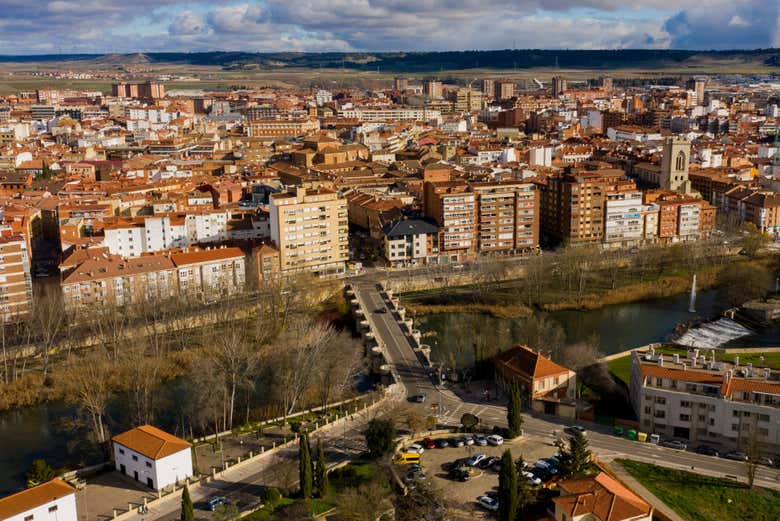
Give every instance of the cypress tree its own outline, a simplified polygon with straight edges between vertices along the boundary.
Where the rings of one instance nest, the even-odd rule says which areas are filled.
[[[312,498],[313,478],[311,452],[308,435],[306,432],[300,435],[299,444],[299,479],[301,495],[303,498],[308,499]]]
[[[516,384],[512,384],[510,390],[510,401],[507,410],[508,433],[511,438],[517,437],[520,433],[523,421],[522,414],[522,393],[520,387]]]
[[[328,482],[327,470],[323,447],[322,446],[321,440],[318,439],[317,446],[317,457],[315,469],[315,485],[317,497],[322,498],[326,496],[329,487]]]
[[[181,508],[180,521],[194,521],[194,510],[193,505],[187,485],[186,484],[182,492],[181,501]]]
[[[560,471],[563,477],[580,477],[586,474],[591,460],[591,452],[588,448],[589,442],[586,436],[580,432],[575,432],[569,439],[568,448],[564,447],[560,447],[561,459],[561,467]]]
[[[502,455],[499,476],[499,483],[498,496],[499,506],[498,517],[499,521],[515,521],[518,509],[518,476],[515,464],[512,458],[511,452],[508,448]]]

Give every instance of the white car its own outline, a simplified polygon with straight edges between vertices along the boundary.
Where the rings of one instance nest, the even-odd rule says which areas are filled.
[[[498,511],[499,507],[499,503],[497,499],[494,499],[488,496],[480,496],[477,500],[478,504],[483,508],[489,511],[493,512]]]
[[[405,451],[407,453],[414,453],[423,454],[425,448],[418,444],[413,444],[409,446],[408,446]]]
[[[532,473],[526,470],[522,471],[522,475],[527,481],[530,485],[535,486],[540,486],[542,483],[542,481]]]
[[[487,457],[485,454],[479,453],[472,456],[465,461],[467,465],[472,467],[476,466]]]
[[[489,444],[493,446],[499,446],[503,444],[504,440],[502,436],[498,435],[491,435],[486,437],[488,444]]]

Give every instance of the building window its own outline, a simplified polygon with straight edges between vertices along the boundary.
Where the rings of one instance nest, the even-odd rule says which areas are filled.
[[[133,461],[138,461],[138,459],[137,455],[133,455],[132,458]]]
[[[24,517],[24,521],[31,521],[35,518],[34,517],[33,515],[29,515]]]
[[[739,424],[732,424],[731,426],[731,430],[734,431],[738,431],[739,429]]]
[[[151,462],[147,461],[146,463],[146,467],[149,468],[153,467],[152,466]]]
[[[124,449],[120,448],[119,449],[119,453],[123,455],[125,454],[125,453]]]
[[[49,513],[56,512],[58,510],[58,506],[56,505],[49,507],[48,510]]]

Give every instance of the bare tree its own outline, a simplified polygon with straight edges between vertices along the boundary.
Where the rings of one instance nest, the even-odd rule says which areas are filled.
[[[97,442],[102,444],[106,441],[107,437],[104,421],[107,407],[112,395],[110,387],[110,383],[114,375],[110,364],[104,356],[98,353],[91,353],[86,355],[78,365],[71,365],[69,373],[69,401],[84,411],[89,416],[93,433]]]

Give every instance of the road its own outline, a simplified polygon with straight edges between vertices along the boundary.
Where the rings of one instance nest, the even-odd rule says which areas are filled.
[[[434,379],[429,376],[430,368],[424,367],[425,359],[414,350],[413,344],[402,329],[390,303],[378,285],[373,282],[362,280],[353,281],[353,287],[379,342],[385,349],[388,362],[401,377],[408,396],[424,393],[428,396],[426,402],[414,405],[425,415],[438,415],[441,423],[459,425],[461,415],[468,412],[477,415],[484,424],[506,426],[506,408],[503,401],[494,397],[490,402],[480,394],[456,394],[452,389],[434,384]],[[611,429],[602,425],[576,422],[588,427],[591,450],[602,460],[624,458],[721,477],[735,477],[744,482],[745,464],[720,458],[700,455],[689,451],[680,451],[659,446],[655,444],[635,442],[611,435]],[[540,415],[524,414],[523,435],[537,438],[540,442],[553,444],[554,434],[561,435],[564,428],[575,423],[561,418]],[[759,466],[756,475],[756,484],[769,488],[780,489],[780,470]]]

